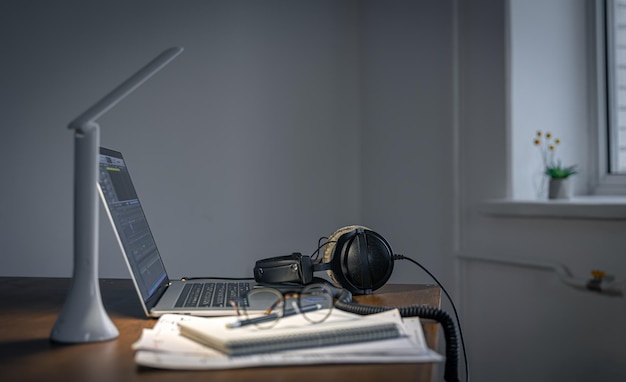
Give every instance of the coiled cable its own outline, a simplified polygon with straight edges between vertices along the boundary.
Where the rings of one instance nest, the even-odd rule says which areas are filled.
[[[459,322],[459,328],[458,337],[455,322],[449,314],[443,310],[436,307],[424,305],[413,305],[398,307],[391,307],[364,305],[358,304],[352,301],[352,294],[348,291],[344,289],[339,292],[337,301],[335,306],[339,309],[357,314],[363,315],[374,314],[393,309],[397,309],[402,317],[419,317],[423,319],[430,319],[438,322],[441,326],[443,331],[446,347],[445,353],[446,357],[444,369],[444,380],[448,382],[458,382],[460,379],[458,370],[459,366],[459,350],[462,346],[464,359],[466,381],[469,381],[469,366],[459,319],[456,308],[452,299],[446,290],[433,274],[415,260],[400,254],[393,254],[393,260],[408,260],[422,269],[437,283],[451,303],[457,322]]]
[[[459,382],[458,371],[458,354],[459,346],[456,331],[456,327],[452,318],[444,311],[435,307],[423,305],[414,305],[399,307],[391,307],[363,305],[351,302],[347,302],[345,298],[339,298],[335,306],[338,309],[361,315],[366,315],[378,313],[389,310],[397,309],[402,317],[419,317],[423,319],[431,319],[436,321],[442,326],[446,347],[446,357],[444,373],[444,380],[450,382]]]

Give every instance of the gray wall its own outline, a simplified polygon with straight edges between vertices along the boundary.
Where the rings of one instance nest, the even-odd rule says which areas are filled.
[[[398,1],[394,2],[372,1],[363,6],[361,64],[361,125],[362,143],[360,155],[362,166],[361,192],[363,203],[360,210],[365,222],[383,233],[389,240],[395,251],[419,261],[444,280],[452,276],[450,254],[452,250],[454,195],[454,152],[453,125],[455,117],[453,40],[454,24],[453,2],[444,1]],[[414,266],[398,263],[393,274],[403,280],[433,282]]]
[[[342,225],[359,223],[359,163],[358,8],[354,2],[214,1],[187,1],[182,4],[170,1],[98,2],[68,1],[27,3],[15,1],[1,3],[3,57],[2,84],[2,159],[7,164],[2,190],[2,275],[68,276],[71,272],[72,176],[73,139],[67,123],[161,51],[172,45],[182,45],[187,50],[172,64],[100,119],[103,145],[124,151],[165,263],[173,276],[227,275],[250,276],[254,259],[298,251],[309,253],[315,249],[318,237],[329,234]],[[101,213],[101,276],[106,277],[128,277],[109,224]]]
[[[451,6],[449,2],[269,1],[184,1],[87,2],[66,0],[56,3],[5,1],[0,6],[0,37],[3,46],[2,103],[0,150],[5,166],[0,229],[4,255],[0,259],[0,274],[18,276],[69,276],[72,268],[72,185],[73,137],[66,124],[166,47],[184,45],[185,53],[100,119],[102,145],[119,149],[124,153],[167,268],[173,277],[213,275],[249,276],[255,259],[298,251],[311,254],[320,238],[347,224],[364,224],[386,236],[396,251],[437,267],[444,255],[448,209],[445,195],[450,180],[437,175],[448,170],[449,158],[434,165],[430,158],[439,155],[448,158],[451,111]],[[101,210],[100,273],[103,277],[128,277],[106,216]],[[396,281],[430,281],[416,268],[399,267],[393,276]]]

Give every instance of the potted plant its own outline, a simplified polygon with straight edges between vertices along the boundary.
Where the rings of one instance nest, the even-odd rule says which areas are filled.
[[[577,165],[566,166],[562,166],[561,160],[555,160],[555,153],[557,146],[561,143],[560,139],[556,138],[548,131],[544,135],[542,131],[537,131],[534,141],[535,146],[539,147],[541,153],[544,166],[544,173],[549,177],[548,194],[548,199],[568,199],[571,195],[571,190],[569,182],[569,177],[577,173]]]

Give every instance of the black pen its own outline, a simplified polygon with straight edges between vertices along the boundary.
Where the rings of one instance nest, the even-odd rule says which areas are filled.
[[[276,313],[270,313],[272,314],[264,315],[248,319],[240,320],[230,323],[226,324],[226,328],[236,328],[253,324],[257,324],[265,322],[270,321],[276,320],[280,318]],[[305,313],[314,311],[320,309],[322,306],[318,304],[313,305],[308,305],[304,307],[297,309],[290,309],[285,311],[282,317],[285,317],[301,313]]]

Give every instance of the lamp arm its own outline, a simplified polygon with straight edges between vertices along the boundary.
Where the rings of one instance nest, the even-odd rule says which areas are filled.
[[[173,47],[164,51],[121,84],[71,122],[68,127],[78,131],[87,130],[91,128],[91,123],[95,121],[128,95],[168,64],[183,51],[183,47]]]

